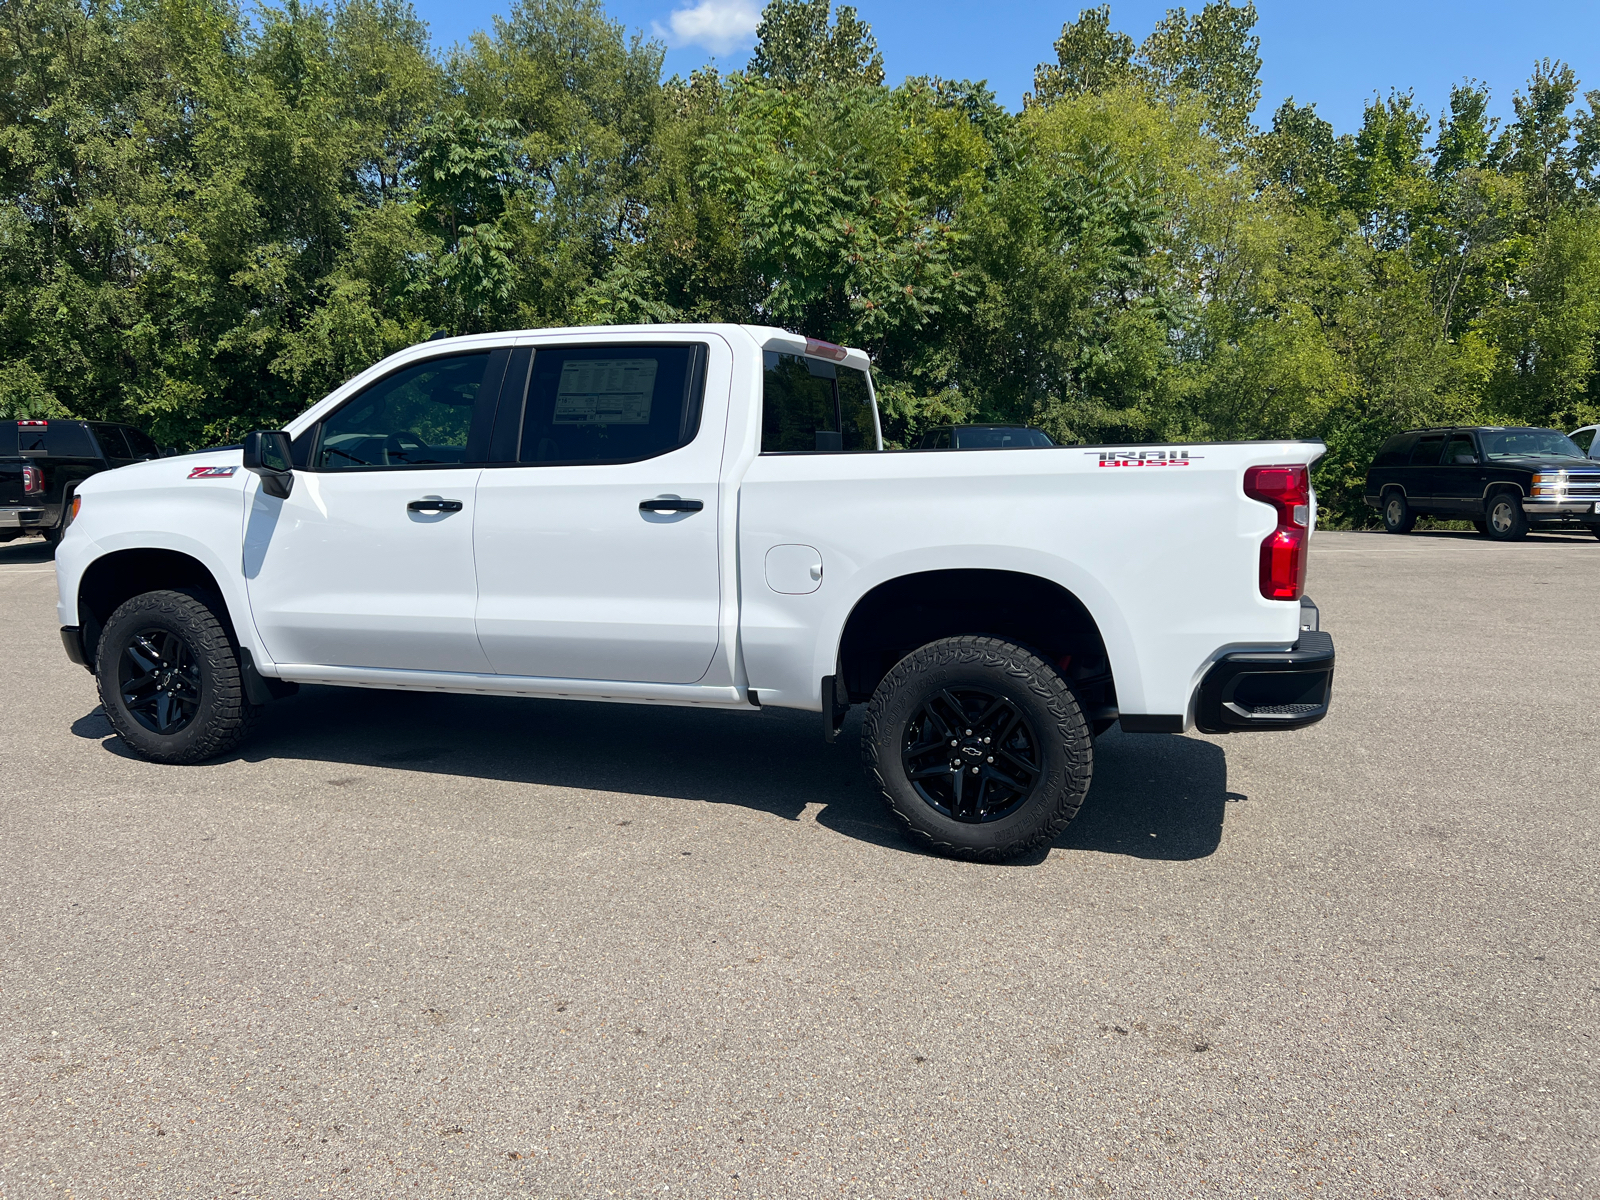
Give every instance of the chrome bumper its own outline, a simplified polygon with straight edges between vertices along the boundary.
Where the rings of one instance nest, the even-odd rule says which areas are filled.
[[[43,508],[19,508],[8,507],[0,509],[0,527],[23,527],[44,524],[47,511]]]

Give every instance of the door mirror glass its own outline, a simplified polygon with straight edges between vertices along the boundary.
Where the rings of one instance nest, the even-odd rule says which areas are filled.
[[[261,477],[263,491],[279,498],[287,498],[292,488],[293,481],[290,439],[285,431],[256,431],[247,435],[244,443],[242,460],[245,468]]]

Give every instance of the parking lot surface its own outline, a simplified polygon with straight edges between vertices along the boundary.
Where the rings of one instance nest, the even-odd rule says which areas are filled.
[[[960,864],[912,851],[864,784],[850,721],[840,745],[823,744],[819,717],[311,689],[274,706],[242,754],[198,768],[160,767],[125,757],[99,710],[92,680],[61,653],[47,550],[37,541],[0,546],[0,747],[0,1196],[961,1196],[1584,1196],[1600,1194],[1600,906],[1596,896],[1600,799],[1600,541],[1546,534],[1506,546],[1466,535],[1317,534],[1309,584],[1340,654],[1331,717],[1300,734],[1220,737],[1107,734],[1084,813],[1047,853],[1004,866]]]

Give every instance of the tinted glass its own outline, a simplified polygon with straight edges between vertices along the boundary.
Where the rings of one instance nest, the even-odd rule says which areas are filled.
[[[154,440],[142,432],[134,428],[124,426],[122,430],[129,444],[130,449],[134,457],[159,457],[160,451]]]
[[[1374,467],[1404,465],[1415,435],[1409,434],[1401,434],[1390,438],[1384,443],[1374,461]]]
[[[468,439],[491,355],[486,351],[426,360],[401,369],[364,389],[323,422],[313,468],[328,470],[453,465],[465,462]]]
[[[93,428],[96,439],[99,443],[104,454],[107,458],[125,459],[133,457],[126,440],[121,429],[115,426],[103,425],[95,425]]]
[[[43,449],[52,456],[94,458],[99,454],[91,438],[88,424],[77,421],[51,421],[44,429],[45,436],[41,439]],[[19,427],[19,439],[23,439],[22,449],[27,450],[26,437],[28,427]]]
[[[764,365],[762,452],[859,451],[878,449],[866,374],[816,358],[766,351]]]
[[[1471,436],[1456,435],[1448,441],[1442,460],[1445,465],[1468,465],[1477,463],[1476,453]]]
[[[1572,440],[1579,448],[1587,453],[1595,453],[1600,447],[1595,446],[1596,431],[1592,429],[1588,429],[1579,431],[1572,435]]]
[[[1021,427],[977,427],[959,430],[959,444],[961,448],[1041,447],[1054,445],[1050,439],[1040,431]]]
[[[1564,434],[1553,430],[1535,429],[1519,429],[1500,432],[1480,432],[1486,458],[1493,459],[1527,456],[1544,457],[1585,457],[1578,446]]]
[[[1439,461],[1444,441],[1444,435],[1422,437],[1410,455],[1410,465],[1424,466],[1436,465]]]
[[[705,347],[698,345],[618,346],[538,349],[533,358],[518,460],[524,463],[569,464],[639,461],[671,451],[692,441],[698,431],[704,383]]]

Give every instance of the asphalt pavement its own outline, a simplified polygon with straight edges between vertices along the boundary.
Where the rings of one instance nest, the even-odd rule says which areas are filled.
[[[1310,587],[1339,651],[1332,715],[1311,730],[1279,735],[1106,735],[1084,812],[1048,852],[998,867],[920,855],[903,843],[863,781],[852,718],[838,746],[822,742],[820,718],[311,688],[271,708],[255,740],[225,762],[177,769],[130,759],[111,735],[87,673],[65,661],[56,631],[53,571],[38,541],[0,547],[0,1197],[619,1196],[1563,1197],[1600,1195],[1600,907],[1596,897],[1600,796],[1600,540],[1544,534],[1507,546],[1469,535],[1320,534],[1313,541]]]

